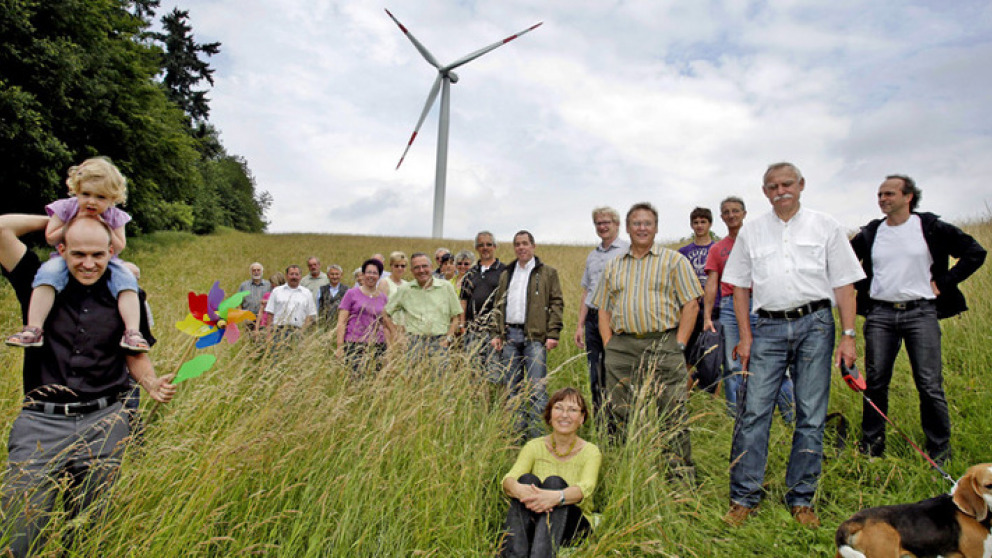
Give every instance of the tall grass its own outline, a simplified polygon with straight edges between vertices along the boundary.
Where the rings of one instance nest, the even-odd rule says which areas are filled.
[[[505,402],[460,355],[415,363],[395,353],[381,371],[356,377],[333,356],[332,334],[319,328],[296,345],[278,351],[245,338],[237,346],[217,345],[218,366],[203,377],[183,384],[174,402],[149,415],[141,443],[130,448],[104,519],[90,521],[68,553],[72,556],[484,556],[493,554],[505,509],[498,483],[520,449],[511,431],[513,402]],[[732,425],[721,400],[696,392],[689,402],[698,488],[669,483],[664,467],[667,436],[647,407],[638,416],[627,445],[607,446],[602,432],[590,424],[581,433],[604,448],[604,465],[595,499],[602,519],[594,534],[575,551],[578,556],[831,556],[833,527],[862,506],[918,500],[950,488],[897,434],[890,432],[888,457],[870,462],[851,449],[829,448],[816,504],[826,527],[814,532],[796,525],[781,502],[791,431],[776,418],[772,431],[765,499],[757,516],[736,530],[719,521],[728,504],[728,461]],[[259,259],[270,273],[315,254],[350,271],[373,252],[433,250],[432,240],[308,235],[249,235],[226,231],[210,237],[147,238],[131,247],[129,256],[141,266],[161,341],[151,352],[160,374],[175,369],[189,341],[171,326],[185,315],[185,292],[205,292],[215,279],[230,291],[245,278],[248,264]],[[987,266],[964,285],[972,311],[943,323],[945,382],[952,408],[954,458],[948,469],[957,476],[971,463],[989,460],[989,323],[992,277]],[[565,385],[587,386],[585,363],[573,342],[581,271],[588,247],[538,245],[538,257],[559,270],[567,302],[561,346],[549,355],[550,390]],[[922,441],[915,392],[904,355],[897,363],[889,414],[918,442]],[[0,431],[6,436],[20,401],[20,351],[0,350]],[[835,377],[829,410],[843,413],[854,426],[860,422],[861,400]],[[8,285],[0,287],[0,327],[15,330],[20,315]],[[969,227],[985,246],[992,246],[992,224],[985,222]],[[62,551],[61,537],[53,536],[44,552],[54,556]],[[56,535],[70,526],[57,514],[50,530]],[[443,242],[453,250],[469,247],[470,242]],[[505,262],[513,258],[507,245],[499,249]]]

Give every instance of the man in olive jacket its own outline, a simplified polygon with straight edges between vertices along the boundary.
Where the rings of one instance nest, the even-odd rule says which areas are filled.
[[[937,320],[957,315],[967,309],[965,298],[957,286],[983,265],[987,252],[972,237],[931,213],[916,211],[922,193],[909,176],[891,174],[878,189],[878,204],[886,218],[871,221],[850,241],[867,278],[856,284],[858,313],[866,316],[864,327],[867,394],[883,413],[888,413],[888,390],[900,345],[904,340],[920,402],[920,415],[928,453],[940,463],[950,456],[950,422],[947,402],[942,384],[941,331]],[[864,403],[861,450],[873,456],[883,455],[885,448],[885,420],[879,413]],[[950,257],[957,258],[957,263],[949,268]]]
[[[514,250],[517,258],[501,273],[496,293],[496,306],[493,312],[494,338],[491,345],[501,353],[503,372],[501,382],[508,387],[511,397],[517,395],[523,387],[529,390],[529,403],[521,407],[518,427],[529,437],[540,436],[543,431],[540,418],[547,402],[546,379],[547,374],[546,359],[547,351],[557,347],[561,332],[564,301],[557,271],[539,260],[534,254],[535,246],[533,235],[527,231],[519,231],[514,237]]]

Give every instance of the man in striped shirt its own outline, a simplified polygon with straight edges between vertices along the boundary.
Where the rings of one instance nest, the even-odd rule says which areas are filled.
[[[670,474],[690,482],[695,479],[685,407],[687,374],[683,351],[691,333],[699,310],[697,301],[703,291],[691,263],[676,251],[654,245],[659,223],[657,210],[650,203],[638,203],[631,207],[626,216],[626,226],[631,242],[627,252],[607,264],[592,301],[599,309],[599,327],[605,349],[606,393],[610,398],[606,406],[611,431],[623,439],[625,426],[635,402],[635,396],[646,382],[653,386],[648,392],[658,407],[659,416],[676,432],[672,442],[673,454],[670,459]]]

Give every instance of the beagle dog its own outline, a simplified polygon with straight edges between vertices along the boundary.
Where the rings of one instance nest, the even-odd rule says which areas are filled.
[[[916,503],[869,508],[858,512],[839,526],[835,536],[838,551],[835,558],[880,558],[929,557],[992,558],[992,536],[990,530],[992,499],[992,462],[973,466],[955,484],[950,493]]]

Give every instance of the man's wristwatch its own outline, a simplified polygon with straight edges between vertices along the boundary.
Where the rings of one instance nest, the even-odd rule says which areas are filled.
[[[561,506],[565,504],[565,493],[563,489],[560,493],[559,506]]]
[[[680,351],[685,351],[687,345],[681,342],[677,342],[677,345]]]
[[[856,330],[854,329],[846,329],[842,331],[842,335],[854,338],[856,337]]]

